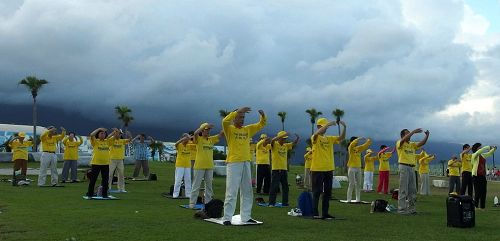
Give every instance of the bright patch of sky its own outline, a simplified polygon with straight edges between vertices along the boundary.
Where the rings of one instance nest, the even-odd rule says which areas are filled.
[[[465,3],[471,7],[473,11],[485,17],[490,23],[488,30],[487,29],[488,33],[500,33],[500,0],[465,0]]]

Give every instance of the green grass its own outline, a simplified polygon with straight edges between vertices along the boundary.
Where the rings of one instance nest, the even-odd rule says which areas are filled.
[[[122,200],[110,201],[89,201],[81,199],[87,188],[87,183],[68,184],[63,188],[39,188],[34,185],[26,187],[12,187],[9,182],[0,183],[0,240],[65,240],[73,237],[77,240],[352,240],[499,240],[499,233],[500,209],[491,208],[493,196],[500,194],[500,183],[488,183],[487,211],[476,211],[476,227],[471,229],[446,228],[446,212],[445,208],[446,190],[431,188],[432,196],[419,196],[417,204],[418,214],[413,216],[402,216],[390,213],[369,213],[370,205],[350,205],[332,201],[330,206],[331,214],[346,218],[346,220],[331,221],[313,220],[291,217],[286,214],[290,209],[268,208],[253,206],[253,217],[264,222],[262,226],[236,227],[226,227],[205,222],[193,218],[194,211],[178,208],[179,204],[186,204],[188,200],[173,200],[162,197],[159,193],[167,191],[173,180],[174,166],[170,163],[151,163],[151,170],[158,175],[158,182],[130,182],[127,186],[128,194],[117,194]],[[295,206],[300,190],[296,188],[293,174],[302,172],[302,167],[293,166],[289,176],[291,185],[290,192],[291,205]],[[215,197],[220,199],[224,199],[225,178],[217,176],[214,180]],[[371,200],[390,197],[372,193],[362,193],[362,200]],[[345,183],[342,189],[334,190],[334,196],[344,199],[346,194]],[[391,175],[391,187],[397,187],[397,176]],[[131,174],[133,167],[127,165],[127,175]],[[9,168],[12,164],[0,164],[0,168]],[[30,163],[30,167],[37,166],[37,163]],[[392,205],[397,203],[391,200]]]

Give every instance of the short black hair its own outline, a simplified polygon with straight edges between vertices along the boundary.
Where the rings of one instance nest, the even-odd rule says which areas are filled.
[[[381,150],[387,147],[386,145],[381,145],[380,148]]]
[[[402,131],[401,129],[400,136],[402,137],[406,134],[403,134],[407,131],[410,131],[407,129],[403,129]]]
[[[463,150],[464,150],[470,147],[470,145],[468,144],[464,144],[463,146]]]
[[[108,135],[107,131],[100,130],[95,134],[95,138],[98,139],[99,138],[99,134],[102,132],[106,133],[105,134],[105,138],[109,137],[108,136]]]
[[[472,147],[472,149],[471,147],[472,152],[476,152],[479,148],[479,146],[480,148],[482,144],[480,143],[475,143]]]

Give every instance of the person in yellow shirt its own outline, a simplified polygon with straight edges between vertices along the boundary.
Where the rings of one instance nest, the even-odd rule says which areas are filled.
[[[306,150],[306,152],[304,156],[304,166],[305,170],[304,177],[304,183],[305,189],[309,192],[310,192],[312,187],[311,176],[311,171],[310,171],[312,159],[312,149],[311,147],[307,147]]]
[[[356,200],[355,202],[361,202],[361,196],[360,198],[361,188],[361,153],[369,148],[371,144],[371,139],[354,137],[351,137],[350,141],[348,145],[348,150],[349,156],[347,164],[348,168],[348,177],[349,183],[347,193],[347,202],[351,202],[353,189],[355,190]],[[361,140],[365,140],[364,144],[358,145],[359,141],[363,141]]]
[[[43,152],[40,158],[40,171],[38,179],[38,186],[44,186],[46,181],[47,170],[50,165],[51,171],[51,186],[57,186],[58,182],[57,162],[57,158],[56,151],[57,143],[63,139],[66,134],[66,130],[61,126],[61,133],[57,135],[57,130],[54,126],[49,126],[45,132],[40,136],[42,147]]]
[[[454,156],[448,161],[449,177],[449,193],[455,192],[458,194],[460,191],[460,168],[462,165],[460,161],[456,156]]]
[[[191,180],[192,182],[191,173],[191,158],[193,149],[192,145],[195,145],[189,143],[191,139],[191,135],[184,133],[180,139],[175,143],[175,147],[177,152],[175,164],[175,178],[174,189],[172,195],[173,198],[179,198],[182,181],[184,181],[185,189],[185,197],[191,198]]]
[[[12,182],[13,186],[17,186],[19,181],[25,180],[27,171],[28,153],[28,148],[33,145],[32,140],[25,140],[26,134],[23,132],[19,132],[8,144],[12,151],[12,161],[14,162],[13,173],[13,177]],[[15,174],[21,169],[21,177]]]
[[[250,112],[252,108],[246,107],[242,107],[228,114],[222,121],[222,125],[228,148],[228,155],[226,161],[227,165],[226,190],[224,205],[224,214],[222,219],[224,225],[231,225],[231,220],[236,207],[238,191],[240,191],[240,210],[241,220],[245,222],[257,222],[251,218],[251,213],[253,202],[253,192],[251,178],[251,167],[250,144],[250,139],[266,125],[266,117],[263,111],[259,109],[260,121],[254,124],[244,126],[245,115]]]
[[[78,182],[77,177],[77,172],[78,150],[79,146],[84,142],[81,136],[78,136],[78,140],[76,140],[76,136],[74,132],[70,132],[68,136],[63,139],[62,141],[64,148],[64,152],[63,157],[64,163],[62,173],[62,183],[66,182],[68,177],[68,173],[69,173],[71,169],[71,182]]]
[[[319,129],[311,136],[312,150],[311,173],[313,197],[313,212],[314,218],[329,219],[335,218],[329,214],[329,202],[332,194],[333,172],[335,168],[333,152],[334,152],[333,145],[338,144],[345,139],[346,125],[342,120],[337,123],[343,126],[340,136],[325,135],[328,128],[337,124],[335,120],[330,122],[325,118],[321,118],[317,120],[316,126]],[[320,217],[318,208],[319,204],[319,198],[323,192],[322,201],[322,214]]]
[[[261,189],[263,194],[269,194],[270,185],[271,179],[270,156],[271,145],[270,144],[270,138],[265,134],[261,134],[259,140],[256,145],[256,159],[257,169],[256,192],[257,194],[261,194]]]
[[[365,167],[364,168],[364,179],[363,190],[366,192],[372,192],[373,190],[373,182],[374,164],[378,157],[371,149],[368,149],[364,158]],[[374,154],[376,155],[372,155],[372,154]]]
[[[125,150],[125,146],[130,143],[132,136],[130,132],[127,132],[127,137],[126,139],[122,131],[117,129],[119,133],[112,138],[113,143],[110,147],[110,154],[109,177],[109,190],[111,190],[115,171],[117,176],[117,187],[118,192],[122,193],[126,193],[125,187],[124,168]]]
[[[280,131],[271,141],[272,169],[272,174],[271,187],[269,197],[269,206],[272,207],[276,205],[276,201],[277,191],[280,187],[281,183],[282,201],[282,206],[286,207],[289,205],[288,200],[289,196],[288,173],[288,151],[293,149],[299,141],[299,136],[295,134],[296,138],[293,142],[286,142],[288,137],[288,133],[284,131]]]
[[[465,195],[466,191],[469,196],[472,197],[473,192],[472,171],[471,158],[472,154],[470,154],[471,148],[469,144],[464,144],[462,153],[460,155],[461,162],[462,164],[461,168],[462,176],[462,180],[460,192],[460,195]]]
[[[90,199],[95,195],[94,190],[95,184],[100,173],[101,173],[102,183],[101,181],[102,191],[102,198],[108,198],[109,176],[110,152],[110,148],[113,144],[116,137],[120,134],[119,130],[114,129],[110,136],[107,135],[107,129],[103,128],[99,128],[90,133],[89,137],[93,150],[92,156],[90,164],[91,164],[90,180],[89,181],[88,190],[86,196]]]
[[[207,123],[203,123],[194,133],[194,143],[196,146],[196,154],[194,168],[194,177],[191,190],[190,202],[189,204],[190,208],[194,208],[198,197],[202,180],[203,178],[205,186],[204,197],[204,203],[207,203],[211,201],[214,194],[212,186],[214,165],[213,156],[213,149],[215,144],[218,143],[223,134],[222,132],[217,135],[210,136],[210,131],[215,125]]]
[[[388,194],[389,178],[390,167],[389,160],[392,156],[395,150],[395,148],[394,147],[392,151],[389,151],[390,148],[385,145],[381,145],[380,150],[377,155],[379,162],[379,179],[377,188],[377,192],[380,194]]]
[[[420,156],[418,160],[419,166],[419,174],[421,178],[421,182],[420,193],[422,195],[430,195],[430,191],[429,170],[429,164],[435,157],[435,155],[431,155],[427,154],[423,148]]]
[[[396,142],[396,149],[398,154],[399,172],[400,178],[399,182],[398,205],[398,213],[403,215],[416,214],[416,209],[415,205],[416,201],[416,180],[414,168],[416,164],[416,151],[426,144],[426,143],[430,134],[429,130],[425,131],[425,135],[424,139],[417,143],[411,141],[411,137],[415,134],[424,132],[419,128],[410,132],[408,129],[403,129],[400,133],[401,139]]]

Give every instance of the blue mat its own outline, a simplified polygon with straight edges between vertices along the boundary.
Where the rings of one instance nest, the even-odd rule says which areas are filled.
[[[195,208],[190,208],[189,205],[180,205],[180,207],[188,209],[198,210],[202,210],[204,208],[204,204],[197,204],[193,207]]]
[[[95,196],[90,198],[87,196],[83,196],[83,199],[88,200],[119,200],[119,198],[109,195],[107,198],[104,198],[99,196]]]
[[[115,189],[111,189],[107,191],[110,193],[125,193],[120,191],[120,190]]]
[[[289,205],[285,206],[284,207],[282,203],[277,203],[273,206],[279,208],[285,208],[289,207]],[[258,206],[267,207],[269,207],[269,203],[257,203]]]

